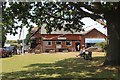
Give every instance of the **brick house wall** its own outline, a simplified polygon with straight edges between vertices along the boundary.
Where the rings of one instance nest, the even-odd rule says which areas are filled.
[[[85,38],[107,38],[107,36],[100,32],[96,29],[92,29],[91,31],[81,36],[81,45],[85,45]]]
[[[76,34],[40,34],[40,30],[36,30],[38,31],[36,32],[35,33],[32,37],[43,37],[41,38],[43,39],[38,41],[38,45],[42,46],[40,47],[42,52],[44,52],[48,50],[48,51],[51,50],[60,51],[62,48],[63,50],[66,49],[69,51],[77,51],[81,50],[79,49],[78,48],[77,46],[79,45],[80,49],[82,47],[81,45],[85,45],[85,38],[106,38],[106,35],[105,35],[97,30],[97,28],[96,30],[95,28],[91,30],[84,33]],[[66,41],[70,41],[71,45],[70,46],[66,45]],[[57,42],[60,41],[61,42],[61,46],[57,46],[56,42]],[[50,43],[48,43],[52,45],[47,46],[49,45],[46,45],[50,40]],[[56,47],[61,47],[59,48]]]
[[[61,42],[61,49],[64,49],[62,50],[67,49],[69,51],[76,51],[76,42],[80,41],[78,42],[80,43],[81,38],[79,34],[67,34],[63,35],[59,34],[43,34],[42,36],[45,38],[47,38],[43,40],[44,46],[44,52],[46,48],[47,49],[54,49],[56,51],[60,51],[59,47],[58,49],[57,46],[56,42],[59,41]],[[50,41],[52,45],[50,46],[48,46],[44,43],[48,42],[46,41]],[[71,45],[66,45],[66,41],[70,41]],[[64,39],[59,39],[61,38],[66,38]],[[50,38],[52,39],[49,39]]]

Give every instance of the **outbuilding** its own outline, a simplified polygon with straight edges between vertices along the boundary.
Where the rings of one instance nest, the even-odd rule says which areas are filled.
[[[46,30],[43,28],[34,27],[31,31],[31,39],[30,37],[31,43],[31,48],[34,49],[39,50],[37,51],[43,52],[58,51],[58,52],[65,51],[79,51],[82,46],[90,47],[92,43],[93,44],[99,42],[104,42],[106,38],[106,35],[102,33],[96,29],[94,28],[88,31],[80,32],[73,32],[75,33],[68,32],[63,31],[65,30],[58,31],[60,30],[56,31],[52,31],[51,33],[46,33]]]

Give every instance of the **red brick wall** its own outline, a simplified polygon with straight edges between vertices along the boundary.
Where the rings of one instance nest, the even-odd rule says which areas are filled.
[[[70,51],[75,51],[76,49],[76,41],[71,41],[72,45],[68,46],[66,45],[66,41],[61,41],[62,43],[62,48],[64,49],[68,49]],[[44,51],[46,49],[54,49],[59,50],[57,49],[56,48],[56,41],[52,41],[52,45],[50,46],[45,46],[47,45],[42,46],[44,47]]]
[[[81,39],[80,35],[78,34],[68,34],[64,35],[56,34],[44,34],[43,37],[46,38],[53,38],[50,40],[49,41],[52,41],[52,46],[45,46],[44,44],[44,49],[56,49],[56,41],[61,41],[62,43],[62,48],[66,48],[70,50],[71,51],[75,50],[76,42],[76,41],[80,41]],[[71,46],[67,46],[66,44],[66,41],[71,41],[72,43],[72,45]],[[66,37],[66,39],[64,40],[58,40],[58,37]],[[45,40],[47,41],[49,40]]]
[[[92,31],[85,35],[84,36],[84,37],[89,38],[106,38],[106,36],[100,32],[95,29],[92,30]]]

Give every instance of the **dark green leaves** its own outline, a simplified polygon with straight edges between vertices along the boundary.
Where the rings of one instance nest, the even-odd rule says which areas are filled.
[[[82,18],[86,17],[90,17],[95,20],[101,18],[103,18],[104,18],[104,15],[108,13],[109,12],[111,13],[117,11],[119,4],[120,3],[106,3],[108,2],[100,3],[101,2],[94,3],[90,3],[90,4],[86,2],[75,2],[77,3],[71,2],[43,2],[45,3],[37,2],[14,2],[16,3],[10,2],[10,7],[6,7],[5,3],[4,2],[3,9],[3,16],[2,20],[3,22],[3,26],[7,28],[5,28],[7,33],[10,33],[15,35],[17,32],[15,31],[19,28],[22,28],[23,26],[30,27],[34,27],[29,23],[34,23],[38,25],[38,27],[40,27],[44,24],[46,24],[45,28],[49,34],[52,30],[57,30],[57,29],[61,30],[62,28],[67,31],[79,31],[83,30],[82,27],[84,25],[81,21]],[[82,9],[82,7],[83,7],[88,10],[92,12],[92,13],[87,12]],[[22,23],[19,26],[14,23],[19,24],[20,21]],[[101,13],[103,15],[102,17],[101,17]],[[63,26],[64,25],[66,26]]]

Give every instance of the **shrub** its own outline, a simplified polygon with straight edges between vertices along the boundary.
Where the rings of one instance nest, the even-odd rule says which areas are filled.
[[[100,47],[105,50],[106,50],[107,46],[107,42],[103,42],[99,43],[97,43],[94,45]]]
[[[20,48],[20,44],[12,44],[9,46],[15,46],[16,48]]]

